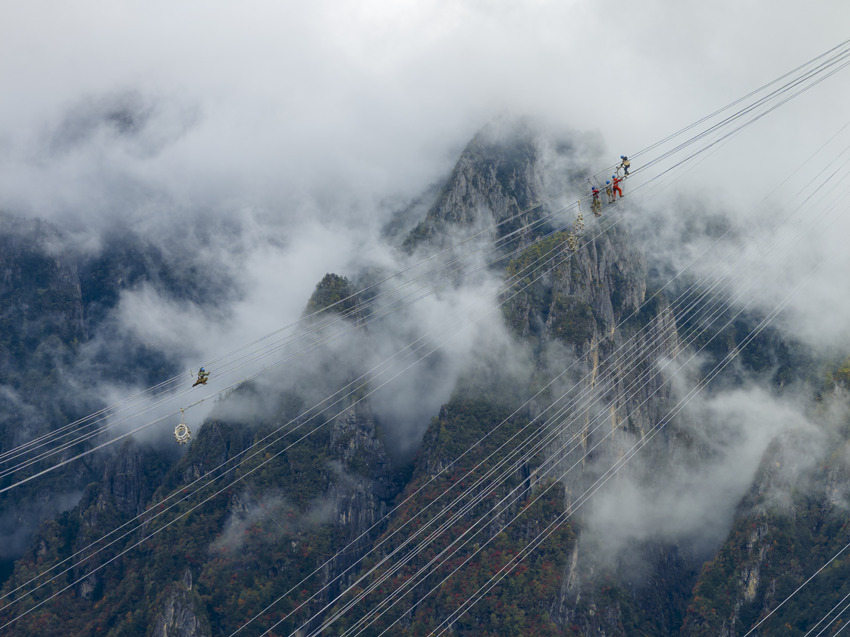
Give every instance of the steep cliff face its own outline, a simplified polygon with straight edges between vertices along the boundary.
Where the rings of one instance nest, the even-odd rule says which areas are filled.
[[[4,452],[50,431],[66,418],[72,420],[84,414],[92,403],[77,395],[64,391],[64,368],[71,363],[86,335],[78,271],[73,255],[63,248],[60,233],[47,223],[23,220],[6,214],[0,214],[0,451]],[[86,483],[96,474],[83,466],[63,470],[55,479],[23,487],[18,493],[0,494],[0,580],[8,574],[6,561],[19,556],[41,522],[73,506]],[[0,481],[4,486],[12,481],[8,477]]]
[[[540,369],[545,369],[548,378],[566,368],[570,373],[532,404],[531,415],[538,415],[562,392],[573,399],[570,408],[556,417],[557,433],[545,450],[547,476],[558,476],[565,488],[565,503],[568,507],[609,467],[659,422],[674,392],[659,368],[660,361],[679,352],[681,346],[675,318],[663,296],[647,302],[646,261],[627,233],[618,226],[599,224],[578,235],[579,250],[570,251],[566,233],[557,234],[528,250],[508,265],[507,275],[522,277],[517,285],[521,292],[510,297],[504,313],[511,328],[538,352]],[[601,579],[594,574],[597,568],[576,542],[563,574],[563,587],[551,602],[553,619],[564,629],[575,627],[585,634],[627,634],[643,621],[638,603],[648,616],[667,617],[654,628],[662,630],[675,624],[686,601],[674,588],[686,577],[693,577],[694,565],[675,557],[676,547],[663,546],[634,547],[646,562],[648,572],[665,573],[636,587],[617,581],[615,572]],[[662,466],[668,449],[666,430],[655,444],[643,453],[657,455]],[[543,258],[553,259],[541,276],[534,266]],[[673,598],[680,607],[678,612],[667,613]],[[655,590],[656,596],[646,596],[647,589]],[[574,517],[581,528],[581,513]]]
[[[69,585],[73,598],[61,595],[13,625],[12,634],[91,634],[97,627],[110,635],[228,635],[254,616],[262,618],[245,633],[257,634],[281,618],[277,631],[286,634],[344,607],[333,598],[350,585],[367,597],[336,626],[349,627],[399,586],[416,583],[415,592],[388,611],[370,630],[424,635],[448,620],[453,634],[615,635],[740,634],[806,575],[799,556],[819,560],[845,541],[847,467],[838,451],[823,476],[810,468],[785,471],[794,458],[777,452],[766,462],[727,542],[696,578],[702,562],[670,538],[635,542],[628,550],[641,569],[599,563],[592,553],[592,532],[580,509],[565,524],[560,517],[636,442],[645,440],[675,398],[659,363],[685,348],[672,308],[647,283],[647,259],[622,225],[609,223],[608,209],[572,241],[560,217],[535,226],[548,209],[529,207],[552,193],[550,169],[557,164],[568,182],[585,173],[572,145],[551,146],[523,126],[484,130],[469,144],[427,214],[403,244],[409,250],[431,250],[483,229],[487,244],[511,233],[500,254],[513,260],[489,265],[489,274],[508,282],[499,335],[509,354],[470,361],[449,400],[435,413],[414,459],[400,468],[384,441],[385,431],[398,424],[374,415],[366,381],[334,407],[307,408],[366,371],[360,348],[312,352],[312,358],[260,383],[244,385],[220,401],[208,422],[193,424],[193,440],[182,456],[132,443],[87,465],[76,478],[75,507],[42,525],[2,592],[7,592],[138,515],[146,516],[142,528],[44,588],[39,601]],[[26,356],[49,357],[29,336],[35,325],[65,352],[109,320],[109,311],[128,287],[149,284],[177,296],[216,288],[201,272],[175,269],[162,249],[129,238],[115,241],[95,259],[78,263],[53,250],[50,231],[22,226],[0,257],[0,291],[19,339],[0,348],[1,383],[10,385]],[[368,310],[346,277],[327,273],[305,306],[316,344],[326,324],[347,324],[369,346]],[[665,465],[678,447],[692,443],[673,421],[642,453],[648,471],[617,474],[606,489],[665,479]],[[452,620],[454,611],[558,519],[552,535],[462,617]],[[438,517],[446,501],[458,497],[450,522],[418,552],[403,540]],[[519,439],[552,431],[540,450],[514,449]],[[737,348],[740,338],[733,334],[712,344],[714,357]],[[820,498],[804,497],[792,487],[797,480],[820,485]],[[130,357],[140,377],[164,361]],[[544,411],[559,396],[575,401],[557,417]],[[840,565],[827,582],[842,592],[850,577]],[[780,360],[742,357],[742,362],[772,372]],[[32,417],[18,396],[0,392],[23,419]],[[525,400],[565,369],[565,375],[526,406]],[[476,479],[492,471],[501,478],[498,487]],[[413,499],[384,521],[381,517],[408,495]],[[368,579],[387,572],[387,581],[368,591]],[[791,612],[765,624],[778,631]],[[14,436],[5,428],[4,445]]]
[[[574,253],[568,249],[567,232],[560,232],[530,248],[507,266],[507,276],[520,278],[514,287],[519,292],[508,303],[506,315],[512,327],[524,338],[535,336],[550,340],[559,339],[580,350],[590,343],[612,335],[613,328],[642,305],[646,294],[646,259],[620,226],[600,226],[589,228],[579,236],[579,248]]]
[[[492,491],[494,503],[522,484],[529,502],[557,479],[559,503],[523,516],[503,533],[509,544],[520,545],[534,537],[523,532],[544,527],[600,475],[601,467],[618,458],[658,422],[673,391],[658,368],[658,361],[679,351],[680,343],[675,318],[663,296],[647,302],[647,262],[626,231],[604,219],[578,234],[578,250],[571,249],[568,232],[558,232],[530,245],[508,264],[504,278],[513,285],[505,292],[505,321],[525,349],[532,350],[536,372],[502,395],[462,379],[458,392],[429,427],[417,458],[411,485],[421,486],[448,468],[426,492],[418,510],[437,497],[541,412],[559,393],[587,396],[559,418],[557,433],[543,451],[529,458],[506,483]],[[520,620],[510,612],[496,617],[484,601],[469,613],[475,620],[455,626],[460,635],[509,627],[536,634],[579,631],[585,634],[621,634],[649,624],[644,617],[657,615],[656,628],[662,631],[678,625],[687,597],[675,590],[684,577],[694,579],[694,565],[676,556],[674,546],[648,546],[640,549],[654,575],[642,586],[600,581],[587,573],[595,566],[579,551],[580,514],[572,524],[561,526],[557,540],[540,548],[540,560],[522,571],[538,584],[538,601],[525,600],[519,605],[529,612]],[[426,239],[441,244],[441,236],[486,228],[519,213],[533,201],[543,200],[540,158],[532,136],[499,152],[482,136],[469,145],[427,219],[411,233],[406,245],[418,245]],[[572,371],[507,424],[500,421],[532,393],[532,389],[570,365]],[[417,607],[407,620],[412,628],[431,614],[440,617],[451,613],[451,601],[438,594],[432,601]],[[494,534],[522,510],[511,504],[492,514],[487,530]],[[471,583],[481,580],[478,568],[499,569],[499,558],[489,553],[492,563],[474,560],[466,576]],[[479,504],[449,536],[460,534],[487,508]],[[519,248],[545,233],[529,229],[512,247]],[[649,453],[665,455],[667,444],[662,437]],[[401,578],[414,576],[422,565],[414,560]],[[518,217],[527,225],[542,209]],[[647,594],[649,580],[663,590],[654,595]],[[453,463],[467,448],[472,450],[461,463]],[[545,417],[531,431],[551,425]],[[674,597],[676,610],[667,610]],[[559,571],[553,581],[552,567]]]
[[[850,475],[847,441],[833,440],[833,451],[820,459],[812,439],[802,436],[791,436],[776,441],[764,459],[749,494],[741,503],[736,521],[727,540],[714,558],[705,564],[696,583],[682,632],[691,635],[740,635],[759,625],[752,635],[804,635],[821,620],[820,628],[839,620],[823,634],[833,634],[841,626],[840,613],[828,613],[850,590],[850,567],[842,557],[850,540],[847,486]]]
[[[105,236],[100,251],[93,253],[76,249],[71,239],[57,228],[45,222],[23,219],[3,213],[0,217],[0,383],[12,387],[27,399],[34,400],[47,390],[53,392],[57,399],[67,400],[64,392],[54,392],[59,384],[94,382],[110,375],[128,382],[156,383],[155,372],[170,371],[168,357],[151,349],[109,326],[110,313],[119,303],[122,293],[146,285],[169,297],[192,301],[201,307],[214,305],[233,293],[228,275],[223,267],[217,268],[215,276],[190,260],[180,261],[181,254],[169,252],[149,239],[142,238],[129,229],[116,230]],[[80,348],[96,336],[104,343],[99,350],[82,352]],[[83,354],[87,358],[79,368],[74,368]],[[74,374],[69,378],[61,377],[62,371]],[[57,414],[48,414],[48,422]]]
[[[361,535],[385,514],[387,501],[397,493],[399,487],[393,477],[393,465],[382,443],[377,436],[375,422],[367,403],[359,403],[349,408],[333,420],[330,432],[331,455],[338,463],[340,480],[329,489],[328,496],[333,504],[338,523],[345,526],[352,539]]]
[[[190,571],[186,571],[182,581],[166,588],[157,604],[159,610],[153,618],[147,632],[148,637],[208,637],[213,634],[208,621],[204,616],[201,600],[192,588],[192,580]]]
[[[202,304],[229,294],[225,276],[213,294],[211,280],[190,264],[179,264],[159,247],[126,229],[107,236],[101,251],[95,254],[79,250],[67,235],[47,222],[27,220],[0,213],[0,452],[10,449],[102,408],[101,383],[151,386],[175,371],[175,360],[166,352],[158,351],[121,330],[110,316],[124,293],[146,284],[177,298],[191,298]],[[0,561],[19,555],[41,521],[73,507],[89,483],[103,478],[114,483],[114,476],[103,476],[104,457],[62,468],[48,477],[0,496],[4,515],[0,517]],[[94,443],[88,441],[71,448],[75,453]],[[44,466],[36,463],[28,471],[33,472]],[[4,486],[14,480],[5,477]],[[127,493],[130,500],[138,494]]]
[[[52,355],[62,359],[69,346],[84,340],[83,307],[78,271],[74,256],[63,248],[59,232],[46,223],[23,220],[4,214],[0,218],[0,335],[0,372],[3,380],[16,386],[21,386],[20,370],[27,367],[26,360],[34,356],[43,362],[42,373],[49,371]],[[26,382],[26,389],[31,392],[34,388],[32,382]]]
[[[537,158],[537,151],[532,140],[516,138],[507,154],[485,133],[479,133],[468,145],[435,203],[424,220],[415,227],[405,241],[405,247],[411,249],[425,242],[432,243],[444,241],[446,233],[454,229],[482,229],[493,226],[503,220],[517,215],[533,201],[537,201],[541,188],[534,169]],[[521,225],[521,221],[511,226]]]
[[[62,245],[60,233],[48,224],[36,221],[27,221],[0,213],[0,404],[8,408],[0,411],[0,449],[5,450],[46,432],[67,412],[73,412],[76,405],[61,389],[63,368],[71,363],[78,347],[86,339],[80,283],[75,259]]]
[[[110,593],[110,587],[117,588],[115,579],[125,565],[122,561],[112,562],[129,541],[119,533],[111,537],[118,542],[108,546],[99,540],[141,513],[174,458],[168,454],[129,441],[123,445],[115,456],[102,459],[98,480],[88,486],[74,507],[57,518],[43,523],[36,534],[30,549],[17,561],[12,576],[4,585],[3,592],[15,601],[19,599],[12,591],[35,576],[48,574],[54,579],[41,578],[44,586],[35,598],[22,596],[19,603],[2,613],[6,622],[28,606],[53,593],[70,587],[75,605],[61,604],[47,607],[44,612],[30,619],[35,623],[24,621],[14,624],[8,629],[13,634],[29,634],[57,621],[68,632],[84,632],[90,620],[99,621],[105,626],[116,621],[98,615],[94,610]],[[66,560],[73,555],[84,559],[78,564]]]
[[[493,238],[515,235],[510,245],[521,245],[530,238],[529,224],[538,219],[548,210],[545,206],[527,210],[545,199],[544,175],[548,174],[549,163],[556,163],[565,181],[576,181],[586,170],[574,146],[567,140],[553,146],[546,145],[550,140],[526,121],[510,121],[490,125],[481,130],[466,147],[426,217],[409,233],[403,245],[409,251],[426,244],[433,246],[445,244],[450,236],[457,238],[457,234],[490,229]]]

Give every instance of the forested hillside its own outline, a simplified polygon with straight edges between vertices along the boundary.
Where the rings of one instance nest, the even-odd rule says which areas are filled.
[[[393,248],[411,272],[401,283],[379,268],[330,273],[318,280],[293,333],[258,352],[270,357],[223,382],[226,358],[210,364],[211,384],[192,389],[179,348],[162,348],[121,328],[128,298],[141,291],[212,314],[239,298],[238,276],[226,266],[214,277],[204,258],[186,258],[128,230],[117,229],[99,251],[82,250],[53,225],[4,214],[0,220],[0,459],[9,467],[19,446],[105,407],[112,396],[168,382],[157,398],[178,400],[193,434],[186,448],[173,440],[173,416],[109,445],[105,443],[144,420],[77,440],[1,478],[0,502],[4,565],[0,625],[12,635],[279,635],[430,634],[445,627],[454,635],[744,635],[850,540],[848,504],[848,368],[843,351],[819,352],[720,295],[705,303],[709,283],[692,272],[670,282],[670,257],[653,249],[651,206],[621,198],[596,216],[547,199],[547,194],[594,172],[579,144],[566,135],[556,140],[525,121],[485,127],[470,141],[424,215]],[[847,590],[845,559],[841,558],[751,634],[804,634]],[[16,485],[65,459],[68,464]],[[407,264],[430,263],[425,275]]]

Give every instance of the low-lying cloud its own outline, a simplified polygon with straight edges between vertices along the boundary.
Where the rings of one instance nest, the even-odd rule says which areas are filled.
[[[733,519],[767,459],[775,475],[769,484],[765,483],[761,501],[770,506],[785,506],[791,497],[790,487],[805,490],[805,476],[829,455],[830,430],[835,423],[835,415],[814,420],[807,397],[796,395],[779,396],[753,383],[740,388],[698,395],[687,402],[686,408],[668,428],[676,428],[676,433],[667,432],[668,455],[653,452],[650,447],[634,457],[618,476],[595,495],[583,515],[585,527],[579,549],[589,563],[609,568],[640,562],[637,547],[658,542],[680,547],[687,555],[709,556],[725,539]],[[782,462],[786,455],[794,462]]]
[[[398,271],[410,263],[380,233],[393,216],[443,179],[474,132],[501,113],[529,113],[555,130],[593,131],[573,137],[581,155],[606,165],[699,118],[843,39],[849,8],[841,1],[814,8],[797,2],[617,3],[603,11],[579,3],[544,0],[531,6],[457,3],[310,2],[295,6],[256,0],[238,6],[134,2],[119,8],[92,3],[48,7],[40,1],[0,11],[0,76],[9,99],[0,116],[0,210],[56,223],[81,255],[98,256],[116,231],[131,230],[160,248],[165,260],[203,275],[207,291],[220,281],[228,290],[215,298],[189,289],[175,296],[149,280],[124,289],[104,331],[91,337],[76,371],[93,375],[80,383],[110,402],[131,389],[110,375],[97,353],[125,341],[163,353],[177,369],[190,369],[298,319],[315,285],[327,271],[349,276]],[[847,85],[837,78],[749,130],[695,170],[645,196],[627,183],[633,225],[646,223],[656,259],[673,273],[710,245],[717,233],[707,227],[719,209],[735,232],[695,270],[718,279],[730,254],[745,256],[738,271],[756,275],[760,311],[769,311],[797,284],[802,287],[777,324],[811,345],[841,349],[850,346],[846,325],[847,222],[840,219],[828,231],[802,207],[787,223],[819,231],[797,234],[784,251],[767,251],[783,200],[761,209],[755,205],[846,117]],[[706,422],[711,459],[648,494],[627,483],[620,495],[598,498],[590,524],[621,529],[610,536],[612,552],[625,542],[650,536],[716,538],[776,428],[802,426],[806,418],[794,407],[753,388],[705,400],[700,417]],[[408,452],[473,359],[488,351],[489,366],[508,365],[518,376],[527,371],[527,353],[514,344],[495,314],[375,396],[374,410],[382,425],[396,428],[394,445]],[[329,382],[371,367],[422,334],[439,343],[457,325],[491,311],[493,279],[487,277],[424,299],[364,334],[329,346],[321,365],[336,356],[346,364]],[[210,385],[169,406],[172,410],[255,372],[259,361],[225,378],[213,365]],[[549,193],[568,181],[559,154],[544,147],[544,190]],[[274,380],[315,378],[322,366],[300,360],[282,366]],[[213,410],[211,399],[191,412],[194,424]],[[228,412],[233,417],[252,410],[247,401]],[[732,288],[744,293],[741,276]]]

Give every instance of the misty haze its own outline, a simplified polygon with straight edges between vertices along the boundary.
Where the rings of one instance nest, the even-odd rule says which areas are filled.
[[[5,96],[0,122],[0,627],[11,635],[209,636],[218,635],[835,635],[850,621],[850,277],[849,250],[850,124],[847,120],[850,8],[836,0],[805,8],[793,2],[625,3],[335,2],[291,6],[256,0],[240,5],[141,3],[58,6],[40,1],[0,10],[0,74]]]

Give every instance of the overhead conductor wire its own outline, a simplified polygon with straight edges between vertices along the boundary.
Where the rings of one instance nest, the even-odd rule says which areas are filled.
[[[374,323],[403,306],[399,300],[394,300],[389,306],[379,309],[381,313],[376,313],[365,320],[355,324],[343,323],[339,331],[324,337],[319,342],[312,342],[304,349],[275,362],[249,377],[240,380],[222,389],[216,390],[213,395],[218,395],[235,388],[262,373],[292,360],[316,349],[321,345],[348,335],[371,323]],[[8,490],[91,453],[96,450],[112,444],[135,433],[179,414],[178,410],[110,440],[94,449],[90,449],[14,484],[0,489],[0,494]],[[126,421],[127,417],[96,431],[90,432],[77,439],[64,444],[59,448],[50,450],[35,458],[31,458],[13,467],[0,472],[1,478],[28,467],[39,461],[99,435],[104,431]],[[470,271],[463,276],[471,276],[485,270],[488,266],[510,257],[522,248],[518,248],[515,252],[499,256],[491,262]],[[170,396],[140,412],[133,413],[130,417],[137,417],[169,402],[173,402],[174,397]],[[450,280],[447,284],[431,289],[412,301],[414,303],[452,285],[456,281]],[[339,317],[334,316],[325,323],[310,332],[312,334],[320,331],[324,327],[339,322]],[[541,241],[560,230],[555,230],[541,236],[537,241]],[[447,278],[463,269],[460,267],[441,278]],[[349,317],[364,308],[355,308],[347,313]],[[202,400],[191,403],[187,409],[209,398],[209,395]],[[557,210],[554,215],[574,206],[570,205]],[[422,291],[413,290],[408,296]],[[236,370],[245,368],[244,364],[237,367]],[[186,395],[190,390],[186,390],[180,396]]]
[[[463,482],[464,478],[463,478],[459,480],[459,482]],[[450,507],[454,505],[448,505]],[[442,494],[441,493],[441,495],[442,495]],[[303,582],[302,581],[302,583],[303,583]],[[266,608],[266,610],[267,610],[267,609]],[[290,614],[291,614],[291,613],[290,612]],[[237,632],[238,632],[238,631],[237,630]]]
[[[404,371],[403,369],[402,371]],[[255,453],[254,455],[256,455]]]
[[[505,220],[496,225],[501,225],[515,218],[517,218],[533,210],[541,205],[543,205],[553,200],[567,192],[571,189],[567,189],[567,190],[557,195],[555,195],[544,201],[534,205],[527,209],[523,211],[522,211],[513,217]],[[460,243],[463,243],[484,233],[489,231],[489,229],[485,229],[474,235],[468,239],[467,239]],[[705,131],[699,135],[694,137],[690,141],[685,143],[685,145],[691,143],[695,140],[700,138],[707,133]],[[355,295],[351,295],[345,299],[341,299],[334,304],[341,303],[345,302],[348,298],[350,298]],[[730,118],[726,118],[728,119],[723,121],[726,121],[731,120],[741,115],[734,115]],[[716,128],[721,125],[722,125],[722,123],[720,124],[716,124],[710,129],[708,130],[712,130]],[[842,43],[842,45],[838,45],[829,51],[833,51],[846,43]],[[263,337],[253,342],[255,342],[264,340],[268,336],[270,336],[271,335],[267,335],[266,337]],[[725,107],[719,111],[717,112],[722,112],[722,111],[727,109],[732,105],[727,105],[727,107]],[[385,280],[392,278],[398,275],[398,273],[386,278]],[[827,54],[826,53],[819,56],[815,59],[815,60],[825,56]],[[238,352],[240,350],[244,348],[245,347],[241,348],[237,348],[234,352]],[[822,71],[822,69],[826,63],[824,63],[819,67]],[[793,71],[782,76],[783,78],[792,73]],[[732,104],[736,104],[740,102],[742,100],[737,100],[737,101],[732,103]],[[450,246],[452,247],[447,248],[443,251],[452,249],[455,246]],[[377,285],[377,283],[366,288],[364,289],[369,289],[375,285]],[[813,73],[817,71],[817,69],[814,71],[813,71],[806,72],[810,74]],[[748,107],[748,109],[743,109],[747,111],[752,109],[754,107]],[[704,119],[699,121],[703,121],[706,119],[710,118],[711,116],[706,117],[708,118],[702,118]],[[760,102],[766,99],[768,98],[761,98]],[[674,152],[675,151],[668,151],[667,155],[668,154]],[[165,382],[160,385],[170,382],[171,381],[165,381]],[[412,266],[411,267],[411,268],[416,267],[416,265]],[[176,411],[175,414],[171,414],[171,416],[176,415]],[[772,84],[779,80],[777,80],[771,83]],[[658,161],[658,159],[654,159],[656,160],[651,160],[654,161]],[[674,135],[670,137],[675,137],[676,133]],[[688,130],[689,126],[688,128],[682,130]],[[406,271],[407,270],[403,270],[402,273]],[[274,335],[275,332],[270,333]],[[637,154],[639,155],[642,151]],[[769,86],[770,84],[769,84],[765,86]],[[432,257],[436,255],[431,255]],[[799,67],[797,68],[801,68],[803,67]],[[286,328],[282,328],[280,329],[284,329]],[[428,259],[424,260],[427,261]],[[801,65],[804,66],[806,65]],[[786,87],[788,86],[787,84]],[[682,146],[681,144],[680,147]],[[430,256],[429,259],[431,258]],[[409,267],[408,270],[410,269]]]
[[[410,581],[409,579],[405,581],[405,585],[407,585],[411,582]],[[492,487],[488,487],[488,488],[484,490],[487,491],[488,491],[492,489]],[[511,470],[515,470],[516,468],[515,466],[511,468]],[[516,490],[520,488],[518,486],[518,488],[514,490],[516,491]],[[315,633],[318,634],[318,633],[319,632]],[[449,508],[451,507],[446,507]],[[461,513],[463,512],[458,512]],[[590,453],[589,451],[588,453]]]
[[[616,463],[612,473],[605,477],[599,485],[594,487],[592,491],[588,490],[589,495],[582,500],[577,504],[572,506],[559,517],[564,519],[560,522],[557,520],[535,540],[524,549],[507,564],[490,580],[491,584],[485,585],[488,589],[483,592],[485,593],[498,583],[502,578],[532,550],[554,531],[553,525],[562,523],[564,521],[594,493],[635,454],[648,443],[651,438],[660,430],[660,427],[669,422],[670,416],[668,415],[654,428],[648,436],[644,436],[635,447]],[[793,296],[797,293],[802,286],[804,282],[801,281],[760,323],[745,339],[742,346],[738,346],[741,349],[760,333],[788,304]],[[727,365],[734,358],[735,352],[731,352],[712,372],[708,377],[699,383],[689,394],[691,397],[703,387]],[[445,621],[443,625],[447,627],[465,611],[462,606],[459,613],[457,612]],[[467,609],[479,599],[483,596],[477,592],[469,601],[464,603]],[[686,403],[680,400],[680,404],[670,412],[674,411],[673,415],[679,413]],[[821,264],[817,266],[812,274],[816,273],[822,266]],[[445,628],[438,633],[440,634],[445,631]],[[494,582],[493,579],[498,577],[498,580]],[[436,590],[436,587],[429,592]],[[691,400],[687,396],[686,400]],[[483,586],[479,591],[483,590]]]
[[[797,292],[802,285],[802,283],[799,283],[794,289],[791,294],[788,295],[777,307],[760,325],[757,329],[759,333],[769,322],[773,320],[778,313],[790,302],[790,298]],[[754,336],[755,335],[751,335],[746,341],[747,343],[751,341]],[[846,545],[842,551],[847,549],[846,548],[850,547],[850,544]],[[475,595],[470,603],[470,606],[472,602],[473,603],[476,598]],[[715,376],[719,371],[713,373],[711,377]],[[578,507],[571,507],[571,511],[573,511]],[[725,361],[723,365],[728,364],[728,361]],[[652,433],[653,437],[657,431],[657,430]],[[755,629],[758,625],[754,627],[753,628],[750,632]],[[820,269],[821,266],[817,266],[819,267],[815,270]],[[837,556],[838,554],[832,559],[834,560]],[[796,593],[798,591],[795,591],[792,595]],[[477,599],[480,599],[480,596],[478,596]],[[836,206],[834,205],[831,207],[833,208]],[[812,579],[810,578],[806,583]],[[761,620],[763,621],[767,618],[765,618]],[[665,423],[667,420],[669,419],[665,419]],[[535,545],[539,544],[539,542],[535,544]],[[520,562],[521,560],[523,558],[520,558]],[[827,565],[824,565],[824,569],[825,567]],[[796,590],[800,590],[799,588]],[[760,621],[759,626],[761,623]],[[817,571],[820,572],[820,571],[821,570]],[[814,577],[814,576],[815,575],[811,576]],[[492,587],[493,586],[489,587],[492,588]],[[799,587],[802,588],[802,587],[803,586]],[[831,178],[832,174],[830,177]],[[831,559],[830,562],[832,561]],[[513,566],[512,564],[511,567]],[[751,633],[746,633],[749,634]]]
[[[256,467],[252,468],[251,470],[235,479],[234,482],[238,482],[269,462],[270,460],[279,455],[301,440],[323,426],[324,425],[320,425],[315,428],[288,446],[284,449],[278,452],[273,456],[265,460]],[[360,398],[354,402],[359,402],[369,396],[383,387],[417,363],[419,359],[415,361],[397,373],[391,378],[380,385],[379,385]],[[270,445],[274,444],[278,441],[276,440],[269,443],[264,447],[247,457],[242,459],[238,465],[235,465],[217,477],[212,479],[211,481],[217,479],[223,475],[228,473],[242,464],[246,461],[258,455],[267,449]],[[233,483],[231,483],[197,505],[182,514],[177,518],[166,524],[166,526],[183,517],[203,504],[230,487]],[[280,431],[282,429],[287,425],[291,424],[297,419],[293,419],[270,434],[247,449],[241,452],[221,465],[221,466],[232,460],[237,457],[245,453],[256,446],[261,442],[269,438],[273,434]],[[112,561],[132,548],[137,546],[150,537],[158,533],[166,527],[162,527],[145,538],[144,538],[132,546],[110,560],[95,569],[97,570],[108,563]],[[423,356],[428,356],[441,347],[445,342],[433,348],[427,353]],[[189,497],[191,497],[191,493],[190,496],[186,496],[178,501],[169,506],[168,509],[172,508]],[[341,414],[351,408],[349,406],[342,409],[337,415],[337,416]],[[449,340],[457,335],[466,328],[463,328],[451,336]],[[515,292],[512,296],[502,302],[502,304],[506,302],[511,298],[519,292]],[[357,393],[360,388],[351,391],[349,395]],[[120,537],[124,537],[134,531],[129,531]],[[194,484],[202,479],[203,477],[195,480],[192,484]],[[44,600],[38,604],[39,606],[49,600]],[[524,289],[533,283],[530,281],[523,289]],[[179,492],[175,492],[168,498],[175,496]],[[488,314],[492,313],[497,307],[488,312]],[[83,579],[89,576],[91,572],[82,578]],[[59,591],[60,593],[68,589],[66,588]],[[424,337],[421,337],[416,341],[423,340]],[[334,404],[339,402],[343,399],[338,399]],[[162,418],[155,422],[158,422],[164,420],[164,418]],[[22,615],[12,620],[14,621],[24,615]],[[478,320],[480,321],[488,315],[486,315]],[[152,517],[156,517],[160,514],[158,513]],[[311,410],[306,410],[305,414],[309,412]],[[145,426],[148,426],[155,423],[150,423]],[[211,473],[215,471],[215,469],[210,472]],[[55,595],[54,596],[47,599],[52,599]],[[35,608],[31,608],[29,612]],[[420,346],[420,350],[423,346]],[[320,402],[326,402],[325,400]],[[285,433],[291,433],[290,431]],[[187,487],[183,487],[184,490]],[[1,628],[5,626],[0,626]]]
[[[82,424],[88,426],[104,421],[132,406],[148,396],[152,390],[164,389],[159,394],[168,393],[174,380],[183,377],[180,375],[164,381],[153,387],[138,393],[124,400],[109,406],[51,432],[0,454],[0,463],[4,463],[46,445],[53,439],[58,439],[73,433],[73,426]],[[364,311],[384,297],[398,292],[419,280],[426,279],[426,284],[430,283],[428,276],[451,267],[460,261],[461,257],[456,258],[416,277],[391,290],[383,292],[375,297],[350,309],[341,311],[340,316],[345,317]],[[146,408],[140,412],[134,412],[129,417],[113,422],[108,426],[67,443],[60,448],[41,455],[32,460],[40,460],[88,439],[131,418],[150,411],[156,407],[188,394],[188,390],[177,396],[170,395],[164,400]],[[286,328],[299,325],[323,312],[352,299],[376,286],[381,282],[366,287],[361,290],[306,315],[299,320],[264,337],[232,351],[230,355],[243,351],[257,342],[268,338]],[[488,254],[500,250],[502,242],[513,239],[515,235],[532,230],[536,227],[546,223],[566,207],[562,207],[519,229],[508,233],[498,238],[493,245],[484,248]],[[329,317],[289,337],[296,340],[274,345],[272,352],[286,345],[302,340],[335,322],[336,318],[332,313]],[[435,256],[456,248],[492,229],[488,229],[478,232],[473,236],[431,255],[413,266],[382,280],[386,281],[426,262]],[[496,227],[500,226],[540,207],[565,194],[559,193],[524,210],[519,214],[499,222]],[[29,462],[22,467],[18,466],[2,470],[1,477],[33,463]],[[510,253],[499,256],[489,263],[492,264],[509,257]],[[214,362],[222,360],[224,356],[204,364],[208,367]],[[447,277],[461,269],[461,265],[443,277]],[[461,255],[474,258],[477,251]],[[216,377],[222,374],[223,368],[217,368]]]

